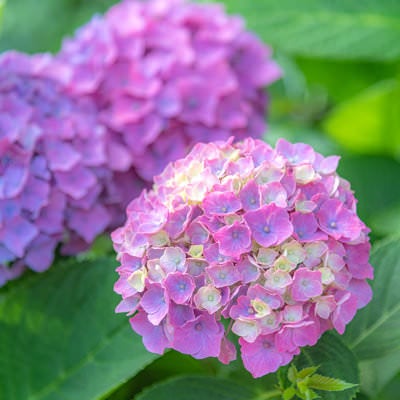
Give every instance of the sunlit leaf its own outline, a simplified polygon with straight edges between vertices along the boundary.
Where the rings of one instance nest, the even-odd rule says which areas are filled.
[[[352,388],[356,387],[357,385],[346,382],[340,379],[324,376],[317,374],[313,374],[308,380],[308,386],[314,389],[326,391],[341,391]]]
[[[375,85],[336,107],[324,122],[324,129],[336,140],[344,147],[356,153],[367,154],[387,154],[396,156],[400,156],[400,84],[395,80],[388,80]]]

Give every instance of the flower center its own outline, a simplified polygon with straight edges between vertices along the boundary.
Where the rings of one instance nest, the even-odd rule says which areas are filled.
[[[264,341],[263,343],[263,347],[264,349],[268,349],[271,348],[271,343],[268,341]]]
[[[200,322],[196,324],[194,328],[195,328],[196,331],[201,331],[202,329],[202,325]]]
[[[197,99],[194,97],[190,97],[188,98],[186,103],[188,108],[190,109],[194,109],[198,107],[199,103],[198,99]]]
[[[304,287],[308,287],[309,285],[309,281],[305,279],[301,281],[301,285]]]

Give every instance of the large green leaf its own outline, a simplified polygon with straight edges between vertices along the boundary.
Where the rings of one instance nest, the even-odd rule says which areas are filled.
[[[400,293],[399,289],[400,281],[400,238],[393,238],[377,245],[372,254],[371,261],[375,268],[375,278],[372,284],[374,296],[371,302],[365,309],[361,310],[347,328],[344,338],[349,345],[354,351],[360,360],[361,382],[362,390],[372,396],[376,396],[400,369]]]
[[[387,236],[395,234],[400,234],[400,198],[399,203],[380,212],[373,215],[370,221],[370,226],[374,233],[383,236]]]
[[[94,13],[103,11],[118,0],[92,0],[90,1],[81,0],[9,0],[4,7],[3,24],[0,36],[0,51],[11,49],[30,52],[47,51],[56,51],[59,47],[63,36],[67,34],[71,34],[75,29],[89,20]]]
[[[257,400],[258,397],[255,391],[248,387],[237,384],[233,381],[218,378],[200,377],[181,377],[169,380],[165,382],[155,385],[138,396],[136,400],[225,400]]]
[[[398,81],[394,80],[389,80],[376,84],[335,108],[324,122],[324,129],[344,147],[349,149],[357,153],[372,154],[388,154],[400,157],[400,85]]]
[[[359,375],[358,371],[357,360],[352,352],[336,334],[327,331],[315,346],[303,348],[300,356],[296,357],[294,362],[298,370],[313,366],[319,366],[318,370],[318,374],[329,377],[340,379],[349,383],[359,384]],[[359,388],[354,387],[341,392],[321,392],[317,393],[325,400],[348,400],[354,397]]]
[[[350,181],[352,187],[358,200],[358,212],[362,218],[367,219],[375,214],[395,205],[400,203],[400,187],[399,183],[400,169],[400,163],[390,158],[375,156],[343,156],[340,161],[338,170],[341,176]]]
[[[399,72],[399,64],[395,62],[393,63],[383,63],[367,61],[335,60],[329,60],[317,58],[296,57],[296,63],[302,72],[309,86],[327,92],[330,100],[336,103],[350,99],[369,87],[381,81],[390,79]]]
[[[377,394],[382,391],[382,390],[399,371],[400,349],[399,349],[381,358],[362,361],[359,365],[360,369],[360,375],[362,391],[375,399]]]
[[[374,397],[374,400],[391,400],[396,399],[399,397],[400,389],[400,373],[398,373],[384,389],[380,392],[378,396]]]
[[[380,359],[400,350],[400,238],[396,237],[376,245],[371,257],[371,263],[375,268],[375,278],[372,282],[372,287],[374,295],[372,300],[369,305],[358,313],[347,329],[344,337],[346,342],[360,360]],[[400,356],[397,360],[399,370],[400,368]]]
[[[241,14],[247,19],[249,27],[253,29],[269,43],[278,48],[294,54],[340,59],[358,59],[391,60],[400,59],[400,3],[396,0],[366,0],[362,1],[350,0],[282,0],[278,1],[274,0],[251,1],[247,0],[223,0],[230,11]]]
[[[0,399],[15,400],[94,400],[111,391],[143,368],[156,357],[145,350],[139,337],[132,332],[126,317],[114,314],[114,309],[119,299],[111,290],[116,277],[113,259],[103,259],[84,263],[61,262],[45,274],[31,277],[5,293],[0,302]]]

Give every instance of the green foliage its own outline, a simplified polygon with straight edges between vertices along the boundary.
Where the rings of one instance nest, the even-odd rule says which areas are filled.
[[[243,15],[248,21],[249,27],[257,32],[267,42],[280,49],[292,54],[339,59],[399,60],[400,56],[400,3],[395,0],[367,0],[361,1],[337,0],[333,1],[329,0],[265,0],[254,2],[246,0],[223,0],[229,11]]]
[[[390,158],[379,156],[348,156],[344,155],[340,161],[338,171],[341,176],[351,182],[351,186],[354,191],[356,196],[359,201],[357,205],[359,215],[368,221],[370,217],[377,213],[395,205],[400,202],[400,185],[395,183],[399,182],[400,170],[400,163]]]
[[[400,289],[400,238],[394,238],[380,244],[375,247],[371,257],[371,263],[375,269],[375,277],[371,284],[374,295],[370,304],[358,313],[347,329],[344,337],[346,342],[360,360],[378,359],[391,353],[396,350],[400,350]],[[400,357],[398,366],[400,367]]]
[[[400,156],[400,135],[398,134],[400,130],[400,85],[398,81],[394,80],[387,80],[367,89],[361,93],[336,107],[325,121],[324,126],[325,130],[344,147],[357,153],[374,154],[387,154],[396,156]]]
[[[239,385],[232,381],[218,378],[208,377],[183,377],[175,378],[165,382],[156,385],[146,390],[138,396],[136,400],[206,400],[258,400],[258,395],[255,391],[248,387]]]
[[[290,400],[296,396],[301,399],[306,400],[311,400],[321,397],[312,389],[331,392],[342,391],[356,387],[357,385],[348,383],[340,379],[324,376],[316,373],[319,367],[314,366],[305,368],[299,371],[297,369],[293,363],[289,368],[288,373],[288,379],[291,383],[291,387],[284,388],[282,396],[284,400]]]
[[[359,362],[360,368],[360,379],[363,392],[371,396],[371,398],[375,400],[376,396],[380,393],[396,374],[399,370],[400,348],[383,357],[376,359],[367,360]],[[394,399],[396,397],[389,397],[388,400]]]
[[[317,87],[322,91],[326,92],[331,102],[338,103],[345,101],[359,95],[359,93],[381,81],[392,79],[399,71],[399,67],[398,63],[382,63],[367,61],[333,60],[305,57],[296,57],[296,63],[302,72],[309,88]]]
[[[341,391],[356,387],[359,385],[349,383],[339,379],[324,376],[317,374],[315,374],[309,377],[308,383],[308,387],[319,390],[328,391]]]
[[[114,272],[115,262],[109,259],[101,259],[85,263],[61,262],[45,274],[32,277],[6,293],[0,301],[0,381],[0,399],[15,400],[87,400],[96,399],[112,390],[157,357],[153,354],[148,353],[141,344],[141,340],[132,332],[125,316],[114,315],[114,310],[119,298],[113,293],[112,288],[116,276]]]
[[[315,346],[303,348],[300,355],[294,359],[294,364],[299,371],[305,389],[316,389],[318,395],[325,400],[348,400],[354,398],[359,381],[359,376],[356,358],[352,352],[342,341],[336,334],[327,331]],[[323,385],[330,390],[335,390],[335,387],[340,387],[340,392],[319,391]],[[315,374],[316,368],[318,366],[318,374]],[[316,375],[316,378],[311,378]]]
[[[5,2],[5,0],[0,0],[0,24],[2,21],[3,13]]]
[[[400,391],[400,374],[399,372],[384,389],[377,396],[372,399],[377,400],[390,400],[397,399],[399,395]]]
[[[387,208],[380,212],[375,213],[370,220],[371,229],[377,234],[381,236],[386,236],[396,234],[400,234],[400,198],[398,203],[391,207]]]
[[[375,278],[371,284],[374,295],[370,304],[358,313],[347,329],[344,338],[346,342],[360,360],[363,374],[363,385],[366,391],[372,393],[377,393],[393,376],[400,368],[400,293],[399,289],[400,283],[400,238],[393,238],[376,246],[371,257],[371,262],[375,269]]]
[[[63,36],[72,34],[75,29],[89,20],[94,13],[104,11],[111,5],[117,2],[116,0],[41,0],[10,0],[5,4],[3,23],[0,39],[0,51],[11,49],[30,52],[56,51],[59,47]]]

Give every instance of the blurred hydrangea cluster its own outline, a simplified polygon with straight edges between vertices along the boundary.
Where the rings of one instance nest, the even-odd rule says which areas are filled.
[[[217,357],[225,364],[236,358],[236,349],[229,337],[238,337],[242,359],[246,367],[255,378],[272,372],[289,362],[302,346],[314,345],[325,330],[335,329],[341,334],[358,309],[366,305],[371,297],[371,290],[366,280],[373,278],[373,270],[368,262],[370,247],[367,228],[356,214],[356,202],[348,182],[337,175],[338,156],[324,157],[305,144],[293,144],[281,139],[274,148],[258,140],[248,139],[233,145],[232,140],[196,145],[188,156],[168,165],[161,175],[156,177],[153,190],[144,192],[128,205],[126,225],[114,231],[112,236],[120,265],[117,270],[120,276],[114,290],[123,297],[116,311],[128,313],[133,330],[142,335],[144,344],[149,351],[161,353],[168,347],[197,358]]]
[[[241,19],[227,16],[218,5],[197,5],[175,0],[152,0],[145,2],[126,0],[116,5],[103,17],[97,17],[79,30],[75,38],[66,40],[57,56],[41,55],[29,56],[13,52],[5,53],[0,60],[0,231],[0,286],[21,274],[26,267],[36,271],[44,271],[52,263],[57,245],[62,243],[62,253],[75,254],[87,248],[97,235],[122,223],[126,206],[152,179],[170,161],[184,156],[196,141],[226,138],[232,134],[261,136],[263,132],[266,103],[264,87],[279,76],[279,69],[270,58],[269,50],[255,37],[244,29]]]
[[[133,168],[145,182],[150,182],[155,174],[159,174],[168,162],[183,157],[197,141],[226,140],[232,135],[239,139],[249,136],[261,137],[265,130],[265,115],[266,103],[265,86],[276,80],[280,75],[280,70],[270,58],[270,51],[257,37],[245,30],[242,18],[227,16],[221,5],[192,3],[181,0],[153,0],[142,2],[135,0],[126,0],[114,6],[103,16],[95,16],[91,22],[79,29],[74,38],[65,40],[57,59],[71,68],[71,75],[68,84],[70,92],[93,99],[99,112],[100,119],[108,129],[110,150],[113,154],[113,167],[122,171]]]
[[[121,218],[113,220],[113,200],[120,209],[120,199],[115,197],[111,190],[115,184],[109,164],[111,155],[107,153],[106,129],[97,123],[95,105],[83,98],[74,98],[66,94],[58,78],[65,76],[66,70],[47,55],[30,56],[15,52],[8,52],[0,57],[0,248],[0,286],[8,280],[18,277],[26,267],[39,272],[48,268],[53,261],[55,249],[59,243],[63,243],[62,251],[67,254],[74,254],[88,247],[97,235],[105,230],[112,223],[116,224]]]

